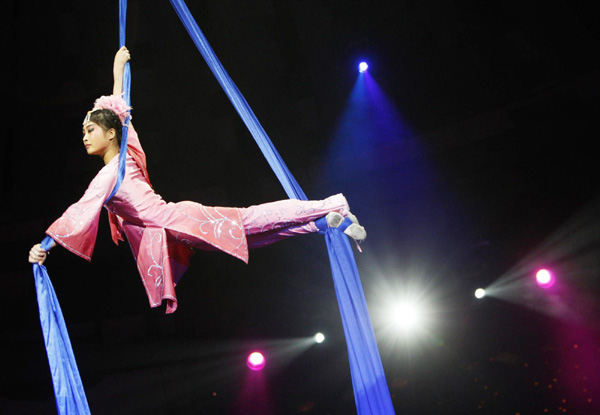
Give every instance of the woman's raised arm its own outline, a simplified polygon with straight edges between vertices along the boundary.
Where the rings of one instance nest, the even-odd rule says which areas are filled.
[[[125,65],[131,58],[130,53],[127,48],[123,45],[117,52],[115,56],[113,68],[114,81],[113,88],[113,95],[121,96],[123,92],[123,76]]]

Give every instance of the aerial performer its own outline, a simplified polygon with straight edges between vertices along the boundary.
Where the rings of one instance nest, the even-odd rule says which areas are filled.
[[[83,121],[83,142],[88,155],[100,156],[105,164],[92,181],[80,200],[71,206],[45,232],[54,241],[48,250],[41,249],[41,244],[34,245],[29,252],[29,262],[43,264],[50,249],[59,244],[84,259],[91,261],[103,205],[108,212],[112,238],[116,245],[126,237],[132,249],[151,307],[159,307],[166,300],[166,313],[173,313],[178,306],[174,287],[187,268],[194,249],[223,251],[248,263],[248,249],[262,247],[292,236],[317,232],[316,220],[325,216],[329,227],[339,227],[347,216],[352,223],[343,232],[359,242],[366,238],[366,231],[351,213],[345,198],[341,193],[319,201],[284,200],[242,208],[208,206],[189,201],[166,203],[151,187],[146,166],[146,157],[132,123],[128,124],[125,176],[121,185],[113,197],[106,202],[116,183],[122,130],[130,109],[122,97],[122,84],[125,65],[130,59],[130,51],[124,46],[116,52],[113,66],[114,82],[112,95],[100,97]]]

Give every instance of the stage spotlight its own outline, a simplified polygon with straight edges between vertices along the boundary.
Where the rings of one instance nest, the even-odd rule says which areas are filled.
[[[365,62],[361,62],[359,65],[359,72],[362,73],[366,72],[368,68],[368,64]]]
[[[263,369],[266,363],[266,361],[263,355],[259,352],[253,352],[248,356],[247,360],[247,364],[248,368],[254,371],[259,371]]]
[[[319,331],[314,337],[315,342],[317,343],[321,343],[325,340],[325,336],[321,333]]]
[[[479,299],[483,298],[486,294],[485,290],[481,288],[478,288],[475,292],[475,297]]]
[[[396,306],[393,311],[392,318],[395,325],[400,328],[407,330],[414,328],[422,322],[421,314],[421,310],[415,304],[411,303],[404,303]]]
[[[536,280],[539,286],[545,289],[549,288],[553,286],[555,282],[555,278],[553,274],[549,271],[545,269],[542,269],[537,272],[536,276]]]

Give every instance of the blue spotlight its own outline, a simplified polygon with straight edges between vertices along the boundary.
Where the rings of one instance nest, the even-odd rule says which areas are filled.
[[[366,72],[368,68],[368,64],[364,61],[360,63],[358,69],[359,67],[359,72],[362,73]]]

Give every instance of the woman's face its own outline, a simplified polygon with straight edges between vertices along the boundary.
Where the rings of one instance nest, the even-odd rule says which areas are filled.
[[[117,139],[113,128],[107,131],[94,122],[89,121],[83,125],[83,143],[87,151],[88,155],[97,155],[103,157],[110,147],[112,142]]]

